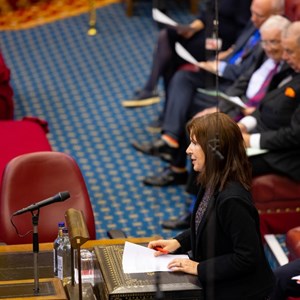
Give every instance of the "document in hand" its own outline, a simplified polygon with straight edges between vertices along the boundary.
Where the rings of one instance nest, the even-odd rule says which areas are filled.
[[[198,88],[197,91],[206,95],[217,97],[219,96],[223,100],[225,100],[236,106],[243,109],[247,107],[246,106],[245,104],[239,97],[235,96],[229,96],[224,93],[220,91],[214,90],[208,90],[200,88]]]
[[[296,280],[298,285],[299,283],[300,285],[300,275],[296,275],[298,276],[295,276],[290,279],[295,280]]]
[[[246,153],[248,157],[249,157],[262,154],[267,153],[268,151],[267,149],[263,149],[251,148],[246,148]]]
[[[175,50],[179,57],[180,57],[188,62],[197,66],[198,66],[198,63],[196,59],[179,43],[177,41],[175,44]]]
[[[126,241],[125,243],[122,261],[123,269],[123,273],[143,273],[159,271],[171,271],[167,267],[168,263],[175,258],[190,258],[186,255],[173,255],[169,254],[156,257],[154,255],[155,250],[139,245],[132,243]]]
[[[195,30],[188,25],[179,24],[162,12],[156,8],[153,8],[152,11],[152,15],[154,20],[171,28],[184,31],[192,31]]]

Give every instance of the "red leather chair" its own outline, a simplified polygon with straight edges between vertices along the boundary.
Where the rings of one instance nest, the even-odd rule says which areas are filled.
[[[48,129],[48,125],[46,121],[33,117],[26,117],[21,120],[6,120],[0,121],[0,137],[1,135],[0,144],[0,178],[2,174],[5,167],[10,160],[20,155],[27,153],[37,152],[44,151],[51,151],[52,148],[47,137]]]
[[[28,212],[12,217],[13,213],[29,205],[51,197],[62,191],[68,191],[71,197],[63,202],[53,203],[40,209],[38,228],[39,242],[53,242],[57,234],[57,228],[58,222],[65,220],[64,213],[69,208],[74,208],[82,211],[85,217],[91,240],[96,238],[94,215],[87,189],[81,172],[75,160],[70,156],[64,153],[44,151],[40,152],[24,154],[12,159],[7,165],[3,173],[2,180],[2,185],[0,197],[0,240],[8,244],[19,244],[32,243],[32,233],[24,237],[19,237],[11,222],[11,217],[20,234],[24,234],[33,229],[32,220],[32,214]]]
[[[273,174],[259,176],[253,179],[252,184],[252,195],[254,203],[260,213],[261,229],[262,235],[269,234],[276,234],[285,233],[290,229],[297,226],[300,226],[300,183],[292,180],[286,177]]]

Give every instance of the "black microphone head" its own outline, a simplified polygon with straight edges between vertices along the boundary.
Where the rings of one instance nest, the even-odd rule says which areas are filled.
[[[59,193],[60,199],[60,201],[63,201],[69,198],[70,198],[70,193],[68,191],[64,191]]]

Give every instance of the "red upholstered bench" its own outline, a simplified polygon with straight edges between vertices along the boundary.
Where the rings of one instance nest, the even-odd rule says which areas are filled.
[[[11,120],[9,121],[0,121],[0,137],[1,135],[0,144],[0,174],[2,175],[4,169],[7,163],[13,158],[22,154],[27,153],[41,151],[52,151],[51,146],[47,138],[46,134],[48,131],[47,122],[36,118],[27,117],[22,120],[16,121]]]
[[[252,184],[252,195],[254,203],[260,213],[261,229],[262,235],[269,234],[276,234],[285,233],[290,229],[300,225],[300,183],[292,180],[286,177],[273,174],[259,176],[253,179]]]

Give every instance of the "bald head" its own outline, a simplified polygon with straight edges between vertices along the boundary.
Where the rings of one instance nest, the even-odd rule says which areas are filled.
[[[263,23],[272,15],[282,15],[284,12],[284,0],[253,0],[251,6],[251,19],[253,23],[256,28],[260,28]]]

